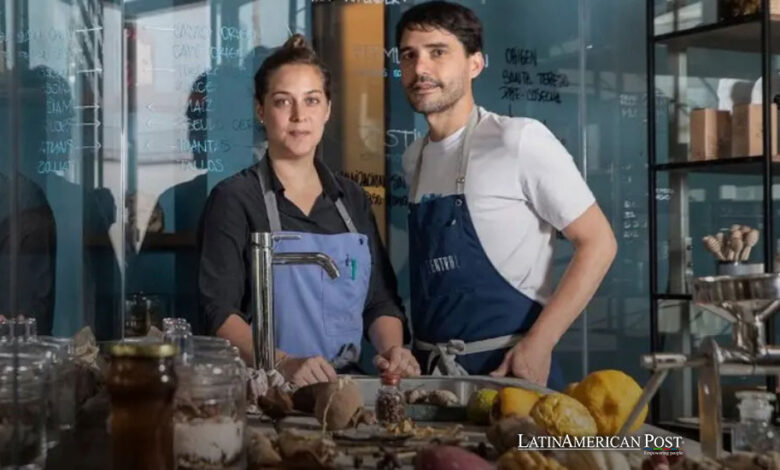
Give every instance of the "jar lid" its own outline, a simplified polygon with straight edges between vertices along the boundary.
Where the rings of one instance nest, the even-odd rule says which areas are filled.
[[[115,344],[110,348],[110,352],[113,357],[128,357],[151,358],[164,358],[173,357],[177,351],[174,345],[166,343],[139,343],[121,343]]]
[[[769,402],[773,402],[777,399],[774,393],[761,390],[742,390],[735,393],[736,397],[741,400],[753,400]]]
[[[399,373],[395,373],[383,372],[380,377],[382,385],[398,385],[400,382],[401,376]]]

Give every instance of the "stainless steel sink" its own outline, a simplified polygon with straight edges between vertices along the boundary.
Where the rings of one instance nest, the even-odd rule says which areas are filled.
[[[461,405],[465,406],[474,391],[485,388],[492,389],[498,389],[509,386],[523,388],[546,394],[552,393],[553,390],[541,387],[523,379],[511,378],[495,378],[488,376],[421,376],[413,378],[405,378],[401,380],[400,387],[403,391],[416,389],[437,390],[446,390],[455,393]],[[372,376],[351,376],[360,386],[366,407],[372,406],[376,398],[377,393],[381,385],[378,377]]]

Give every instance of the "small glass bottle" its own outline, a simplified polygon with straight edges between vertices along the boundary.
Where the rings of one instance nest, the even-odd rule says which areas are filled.
[[[377,420],[384,425],[401,423],[405,418],[405,397],[399,386],[400,382],[400,374],[392,374],[386,373],[381,376],[381,386],[378,392],[375,405],[375,411]]]
[[[169,343],[175,346],[177,350],[176,357],[177,362],[186,364],[189,363],[194,352],[194,348],[193,337],[190,324],[185,323],[177,323],[164,331],[164,342]]]
[[[177,384],[173,361],[176,348],[171,344],[118,343],[111,347],[111,360],[107,386],[111,401],[110,429],[113,470],[135,470],[148,469],[173,470],[175,466],[173,447],[173,430],[174,396]]]
[[[774,394],[761,391],[741,391],[736,393],[736,397],[740,400],[739,407],[740,421],[733,429],[733,437],[732,452],[744,452],[765,453],[776,449],[777,431],[771,423],[773,408],[772,402],[776,399]]]

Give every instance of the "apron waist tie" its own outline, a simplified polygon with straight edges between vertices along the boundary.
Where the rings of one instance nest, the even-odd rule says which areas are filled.
[[[415,340],[414,345],[418,350],[430,352],[427,363],[426,370],[430,372],[432,363],[438,358],[441,358],[431,375],[464,376],[469,375],[467,371],[456,361],[456,357],[459,356],[491,351],[508,348],[513,346],[519,342],[523,335],[516,334],[514,335],[508,335],[480,340],[467,343],[459,339],[452,339],[446,342],[440,343],[429,343],[419,340]]]

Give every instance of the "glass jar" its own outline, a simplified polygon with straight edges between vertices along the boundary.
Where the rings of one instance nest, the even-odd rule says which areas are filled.
[[[232,347],[231,343],[226,339],[218,337],[213,336],[209,336],[193,335],[193,343],[196,349],[199,348],[204,348],[212,346],[215,347],[223,347],[229,349]]]
[[[20,316],[8,319],[4,318],[0,319],[0,343],[7,343],[13,340],[24,342],[33,339],[37,334],[37,320],[34,318],[27,318],[23,316]]]
[[[213,469],[245,469],[246,390],[244,381],[238,365],[230,355],[201,353],[196,352],[190,364],[181,364],[177,366],[177,375],[180,379],[176,397],[176,407],[174,417],[174,452],[178,469],[208,468]]]
[[[163,333],[176,326],[180,326],[186,328],[191,332],[191,326],[184,318],[176,317],[167,317],[162,319],[162,329]]]
[[[74,428],[76,419],[76,392],[78,376],[78,368],[74,359],[74,344],[72,338],[64,338],[49,336],[38,336],[35,341],[60,349],[60,354],[56,355],[61,359],[56,375],[54,385],[57,396],[58,423],[61,431],[66,431]]]
[[[375,407],[376,417],[380,424],[396,424],[402,422],[405,418],[405,398],[403,393],[400,388],[400,374],[392,374],[386,373],[381,376],[381,385],[377,395]]]
[[[176,348],[176,358],[177,362],[187,363],[191,358],[194,351],[193,338],[189,324],[175,324],[164,331],[164,342],[174,345]]]
[[[0,469],[42,469],[45,463],[47,450],[46,435],[46,409],[43,383],[44,377],[40,367],[47,367],[40,358],[26,354],[18,354],[0,353]]]
[[[40,363],[46,365],[37,368],[42,378],[45,401],[46,431],[47,446],[51,449],[60,442],[60,417],[63,405],[61,391],[58,387],[60,380],[60,376],[64,371],[64,366],[67,359],[61,348],[54,345],[41,343],[36,340],[24,341],[16,341],[20,337],[15,337],[14,341],[0,345],[0,353],[10,354],[15,350],[22,354],[37,358]]]
[[[150,469],[171,470],[175,468],[173,453],[173,413],[177,379],[173,367],[175,348],[168,344],[120,343],[112,346],[110,350],[111,358],[107,386],[110,395],[111,407],[110,424],[111,446],[114,470],[133,470]]]
[[[147,334],[151,326],[161,327],[161,321],[166,316],[167,306],[167,298],[159,294],[136,293],[128,295],[125,304],[126,315],[124,337],[130,337],[143,336]]]
[[[780,450],[777,430],[771,423],[771,419],[775,397],[772,393],[760,391],[741,391],[736,393],[736,397],[740,400],[738,407],[741,421],[733,428],[733,437],[732,452],[743,452],[766,453],[773,450]]]

